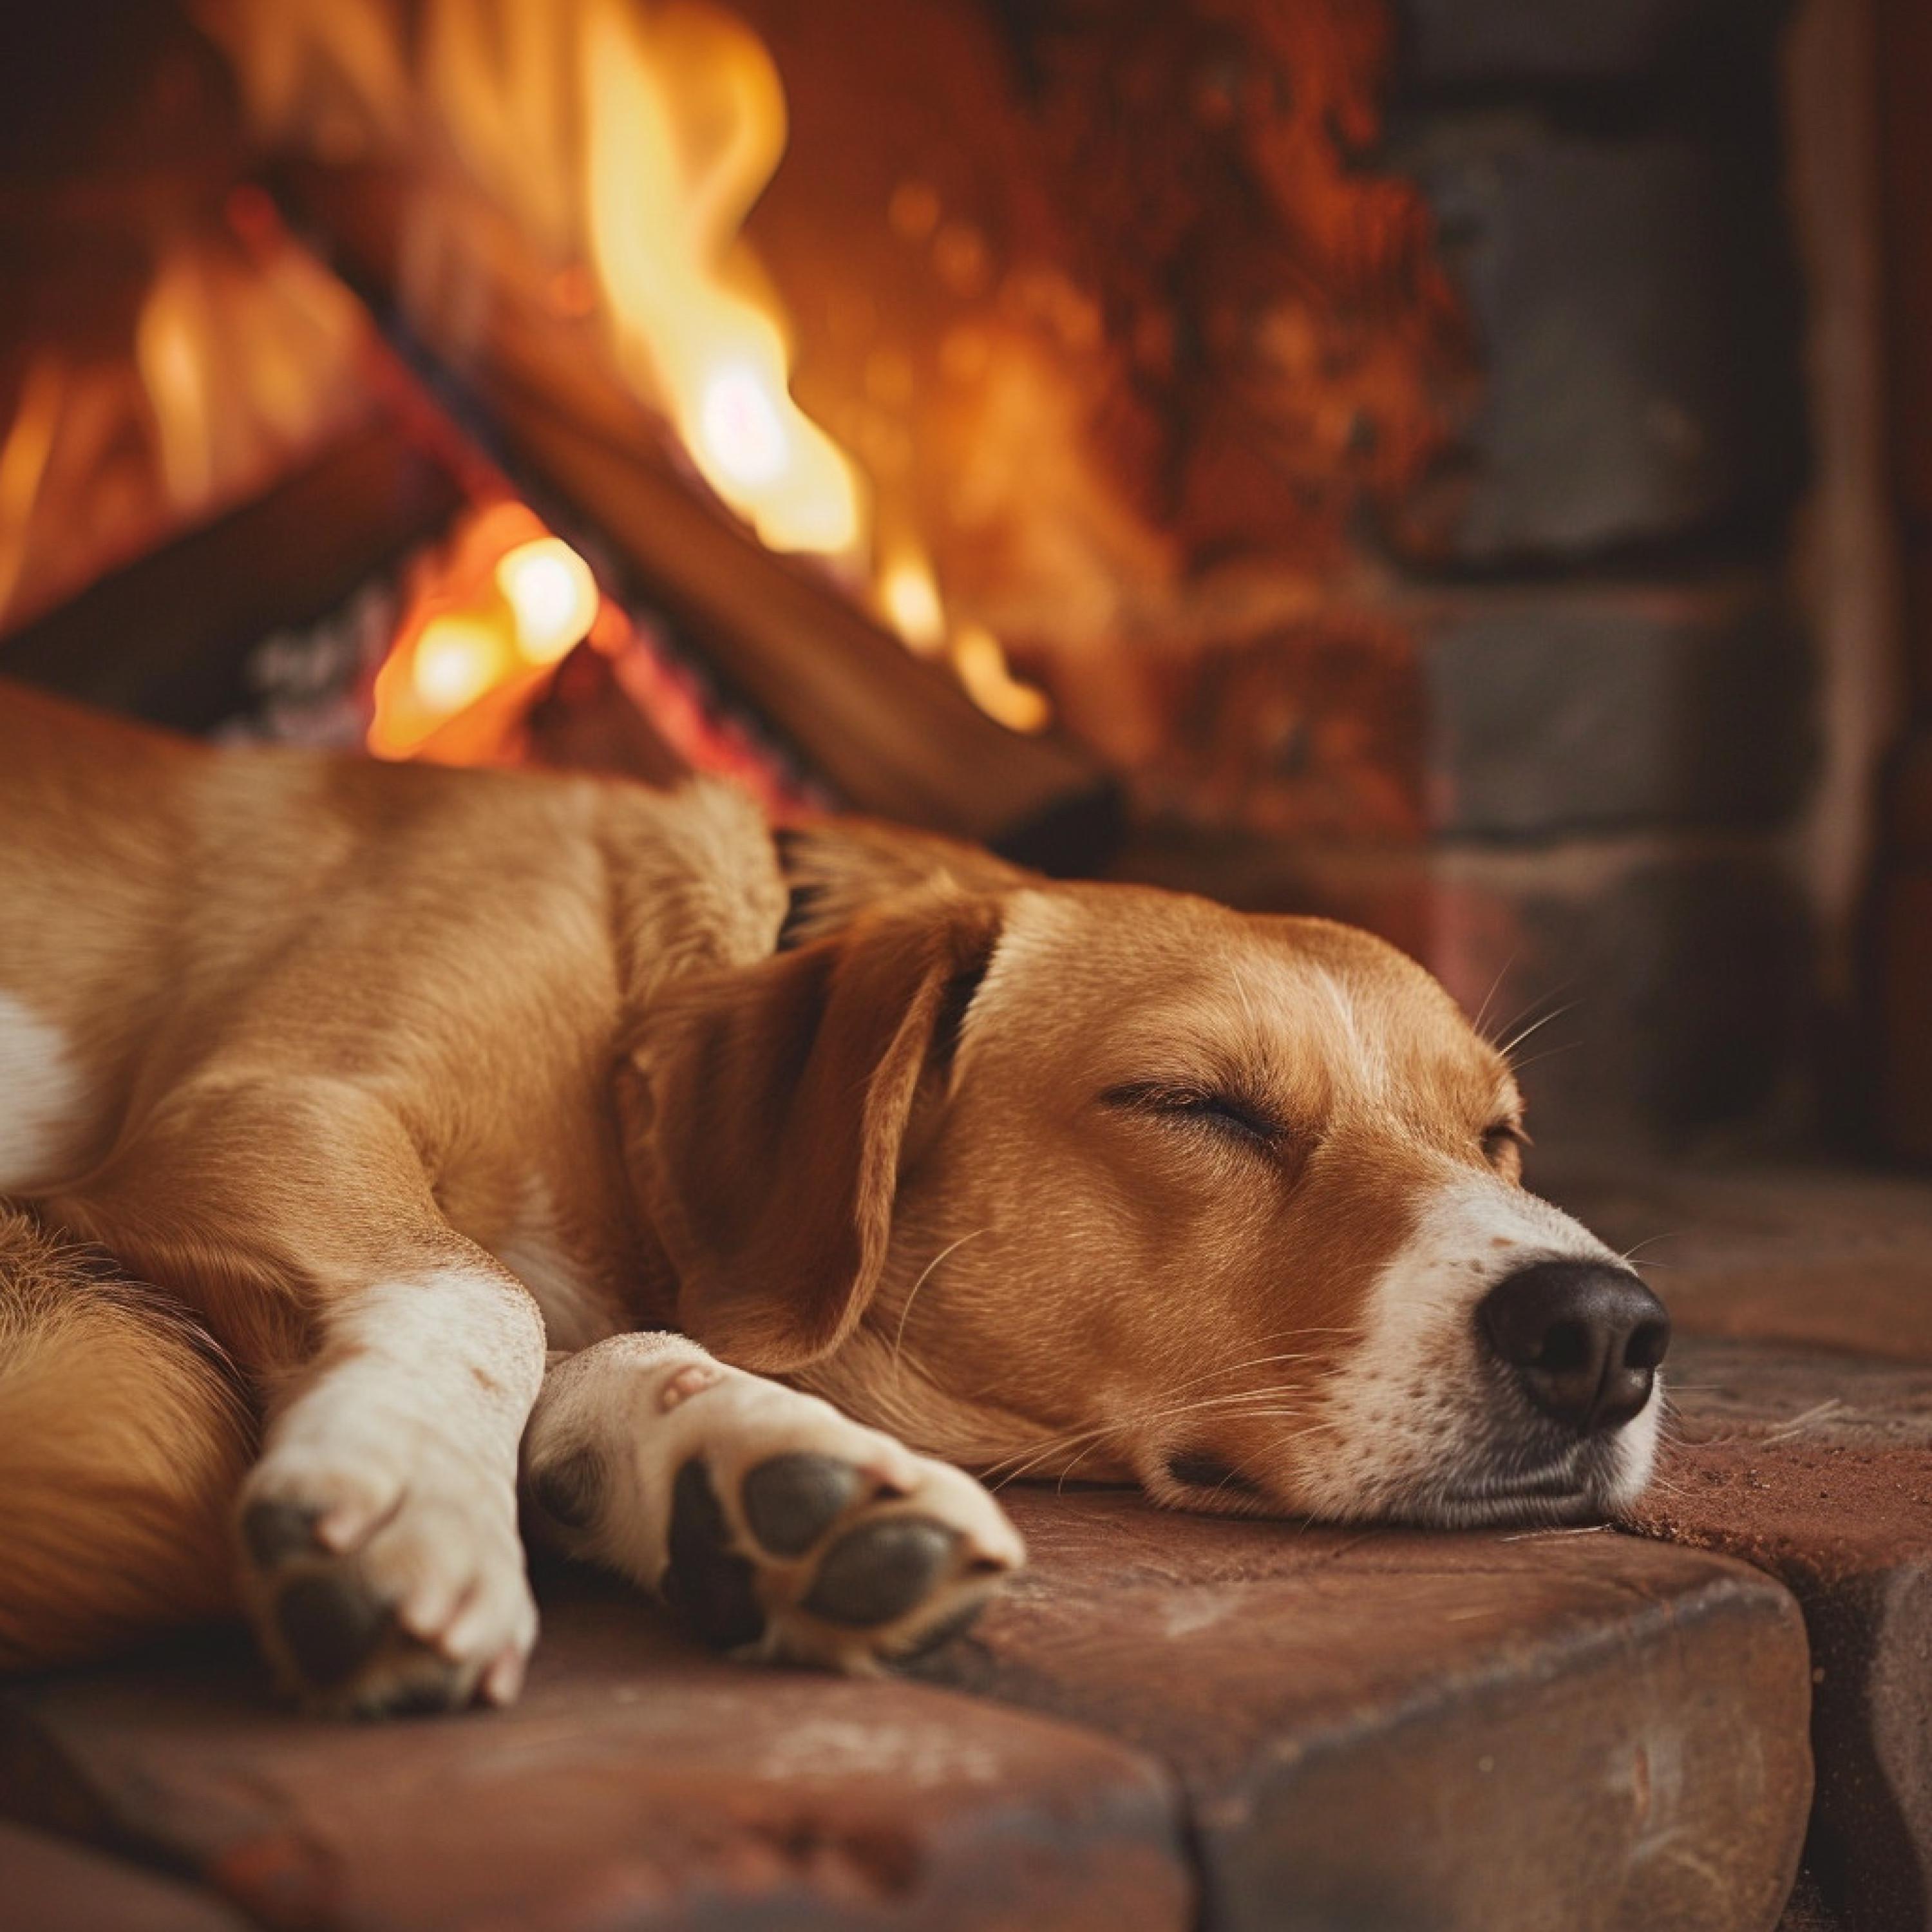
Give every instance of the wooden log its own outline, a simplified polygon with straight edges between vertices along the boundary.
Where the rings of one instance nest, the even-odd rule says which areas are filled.
[[[249,652],[271,632],[312,623],[335,608],[377,572],[442,530],[463,500],[454,478],[390,420],[380,416],[356,428],[268,490],[100,579],[73,598],[0,640],[0,674],[177,729],[202,732],[248,709],[253,699],[244,676]]]
[[[447,225],[446,245],[466,251],[456,274],[470,282],[462,308],[417,304],[409,318],[427,346],[494,420],[514,460],[540,477],[622,550],[645,591],[695,640],[722,680],[853,808],[964,837],[1052,872],[1090,872],[1104,859],[1118,834],[1118,790],[1096,759],[1061,735],[1015,734],[982,713],[944,670],[913,657],[814,568],[768,552],[679,473],[655,418],[610,370],[590,329],[550,312],[530,292],[547,282],[490,212],[477,206]],[[393,312],[407,207],[402,183],[377,171],[290,169],[279,181],[284,200],[323,236],[339,268]]]

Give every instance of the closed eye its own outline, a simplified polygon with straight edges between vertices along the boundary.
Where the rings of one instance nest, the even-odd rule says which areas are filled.
[[[1186,1125],[1197,1126],[1251,1145],[1272,1150],[1286,1138],[1286,1126],[1264,1106],[1245,1096],[1221,1088],[1176,1086],[1144,1082],[1131,1083],[1108,1090],[1102,1098],[1108,1106],[1132,1109]]]
[[[1531,1144],[1529,1138],[1520,1125],[1507,1120],[1492,1124],[1480,1136],[1484,1157],[1491,1166],[1502,1171],[1520,1170],[1522,1153]]]

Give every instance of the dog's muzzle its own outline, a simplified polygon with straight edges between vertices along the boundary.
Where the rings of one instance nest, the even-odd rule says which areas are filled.
[[[1628,1270],[1597,1262],[1544,1261],[1510,1274],[1491,1290],[1477,1308],[1478,1331],[1490,1352],[1510,1369],[1528,1401],[1540,1412],[1582,1438],[1604,1436],[1635,1418],[1651,1399],[1656,1370],[1664,1358],[1670,1337],[1670,1319],[1663,1304]]]

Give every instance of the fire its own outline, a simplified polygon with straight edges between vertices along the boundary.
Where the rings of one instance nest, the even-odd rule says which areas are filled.
[[[546,536],[520,544],[499,560],[494,574],[496,585],[510,612],[519,650],[526,662],[538,664],[558,662],[589,633],[598,614],[599,598],[594,579],[585,560],[560,538]]]
[[[743,22],[695,0],[643,8],[618,0],[425,0],[418,33],[404,34],[405,9],[376,0],[201,0],[203,18],[235,57],[260,130],[332,160],[378,154],[409,165],[425,184],[452,159],[512,217],[545,262],[543,284],[561,314],[594,310],[626,381],[666,419],[704,483],[772,550],[831,559],[842,574],[870,580],[872,605],[911,649],[950,659],[977,701],[1017,729],[1039,729],[1046,700],[1012,678],[992,634],[950,617],[931,564],[916,545],[879,544],[869,480],[792,395],[793,343],[784,309],[742,226],[778,166],[788,136],[784,92],[770,53]],[[480,664],[480,644],[448,646],[448,689],[458,688],[455,664]],[[443,234],[433,185],[426,187],[424,233]]]
[[[542,679],[596,626],[603,604],[588,564],[521,504],[506,501],[477,514],[461,529],[443,554],[419,567],[408,611],[376,680],[368,746],[379,756],[396,758],[428,754],[466,763],[490,739],[488,732],[451,734],[450,728],[489,698],[532,696]]]
[[[946,656],[968,694],[990,716],[1012,730],[1030,734],[1043,730],[1052,719],[1052,706],[1043,693],[1013,676],[998,640],[986,626],[969,620],[950,620],[930,561],[921,548],[903,540],[890,551],[879,575],[876,597],[881,616],[909,648],[922,655]]]
[[[264,196],[243,190],[230,198],[224,218],[172,236],[158,259],[118,353],[82,360],[48,350],[28,365],[11,422],[0,428],[0,618],[16,619],[47,604],[181,526],[256,489],[359,410],[367,321],[352,296],[285,235]]]
[[[775,171],[785,143],[785,107],[778,75],[760,43],[735,20],[704,8],[674,6],[644,22],[606,1],[587,9],[580,40],[585,132],[586,238],[621,364],[635,385],[660,403],[705,480],[775,550],[838,555],[853,550],[862,536],[863,490],[854,466],[790,394],[790,347],[780,311],[740,226]]]

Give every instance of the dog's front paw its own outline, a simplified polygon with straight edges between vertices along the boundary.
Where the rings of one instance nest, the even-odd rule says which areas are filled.
[[[530,1493],[566,1547],[608,1562],[652,1586],[704,1640],[733,1654],[862,1672],[928,1654],[964,1631],[1024,1552],[1019,1536],[984,1487],[956,1467],[915,1455],[892,1438],[850,1421],[820,1400],[689,1354],[636,1368],[624,1390],[625,1436],[614,1456],[585,1425],[604,1405],[585,1389],[542,1435],[528,1462]]]
[[[310,1710],[325,1714],[364,1716],[462,1708],[481,1695],[496,1703],[514,1698],[536,1634],[537,1618],[508,1486],[431,1459],[409,1470],[271,1456],[244,1484],[239,1516],[245,1595],[263,1648],[287,1688]]]

